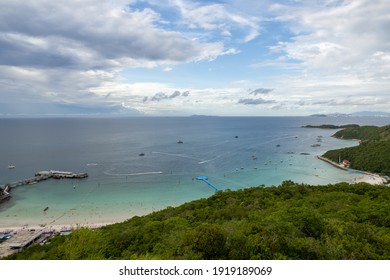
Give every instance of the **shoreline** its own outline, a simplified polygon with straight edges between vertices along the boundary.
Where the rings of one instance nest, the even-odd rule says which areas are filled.
[[[367,183],[373,185],[382,185],[386,184],[387,181],[381,175],[365,171],[358,170],[350,168],[348,168],[342,165],[321,156],[317,156],[317,158],[321,160],[330,164],[335,167],[343,170],[349,172],[353,172],[361,175],[359,178],[355,179],[353,183],[358,183],[362,182]]]
[[[34,221],[18,220],[20,221],[13,224],[8,224],[8,226],[0,224],[0,233],[8,232],[10,231],[15,233],[16,232],[25,230],[40,231],[53,231],[57,233],[61,233],[61,231],[65,231],[74,230],[82,228],[87,228],[94,229],[102,227],[113,224],[124,222],[134,216],[142,216],[147,213],[138,212],[132,215],[122,215],[118,214],[117,216],[110,219],[106,219],[92,218],[87,222],[83,221],[78,222],[75,220],[64,219],[60,221],[53,221],[48,223],[42,224],[39,220]]]
[[[17,240],[26,236],[30,236],[52,234],[59,234],[66,235],[73,231],[84,228],[95,229],[118,223],[124,222],[137,214],[142,216],[149,213],[133,213],[133,215],[117,215],[108,220],[109,219],[96,219],[92,218],[89,220],[84,220],[83,222],[77,223],[72,219],[67,219],[61,216],[60,219],[55,219],[49,223],[41,224],[37,221],[35,222],[24,220],[25,221],[19,220],[20,226],[16,225],[17,223],[8,226],[0,225],[0,232],[14,236]],[[346,182],[349,183],[356,183],[363,182],[375,185],[381,185],[386,183],[386,180],[378,174],[352,169],[346,167],[321,156],[315,156],[319,159],[337,168],[348,172],[355,173],[356,177],[352,182]],[[6,248],[8,241],[4,241],[0,249],[0,257],[3,257],[15,251]],[[15,238],[11,238],[10,241]]]
[[[21,251],[33,244],[46,244],[47,241],[55,235],[66,235],[71,233],[72,231],[84,228],[97,229],[108,225],[111,223],[96,223],[92,224],[72,226],[56,224],[55,225],[45,226],[26,225],[22,227],[4,227],[0,226],[0,232],[9,238],[0,243],[0,259]]]
[[[59,224],[50,225],[42,227],[41,225],[34,225],[16,226],[6,227],[0,226],[0,233],[16,233],[19,231],[29,231],[56,232],[65,232],[79,229],[84,228],[94,229],[117,223],[118,222],[114,222],[110,223],[100,223],[82,224],[74,226],[73,225]]]
[[[123,222],[135,216],[142,216],[148,214],[149,212],[144,210],[140,210],[131,213],[127,212],[113,214],[108,220],[107,217],[90,217],[89,219],[85,217],[79,220],[75,217],[62,215],[61,217],[57,217],[50,221],[37,220],[33,219],[18,219],[7,225],[0,225],[0,232],[11,230],[15,231],[25,229],[32,229],[39,230],[49,228],[53,229],[57,232],[60,232],[62,228],[71,228],[75,229],[80,228],[93,228]],[[363,171],[347,168],[328,159],[318,155],[315,157],[337,168],[347,172],[356,173],[353,179],[344,182],[353,183],[365,182],[374,185],[386,184],[386,180],[382,177],[380,175]]]

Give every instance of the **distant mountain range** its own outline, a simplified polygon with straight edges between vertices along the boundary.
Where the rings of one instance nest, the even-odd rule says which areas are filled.
[[[389,112],[371,111],[359,111],[361,112],[356,112],[348,114],[342,113],[323,114],[315,114],[309,116],[316,117],[349,117],[366,116],[385,117],[390,117],[390,113]]]

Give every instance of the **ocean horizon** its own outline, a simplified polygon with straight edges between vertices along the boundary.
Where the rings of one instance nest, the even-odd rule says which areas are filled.
[[[142,117],[118,118],[0,118],[0,128],[2,135],[0,142],[0,185],[32,177],[36,172],[44,170],[57,170],[88,173],[89,177],[85,179],[52,179],[35,184],[19,186],[12,189],[10,199],[0,204],[0,219],[2,228],[32,225],[90,225],[96,223],[110,223],[123,221],[136,215],[142,215],[197,199],[209,197],[216,191],[205,182],[195,179],[199,176],[207,176],[212,184],[223,190],[235,190],[263,185],[267,187],[278,185],[286,180],[315,185],[323,185],[340,182],[352,182],[358,175],[338,169],[316,158],[328,150],[358,145],[358,141],[338,139],[331,137],[337,130],[301,127],[307,125],[333,124],[338,125],[352,124],[382,126],[390,123],[390,118],[386,117],[201,117]]]

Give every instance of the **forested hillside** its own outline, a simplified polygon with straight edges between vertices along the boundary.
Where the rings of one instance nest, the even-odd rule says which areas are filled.
[[[343,139],[358,139],[362,141],[362,142],[369,141],[379,141],[390,140],[390,125],[389,125],[381,127],[373,126],[351,127],[343,129],[335,133],[334,136],[335,137]]]
[[[383,186],[374,186],[362,183],[351,185],[346,183],[324,186],[310,186],[287,181],[278,187],[261,187],[232,191],[217,192],[209,198],[190,202],[178,207],[170,208],[142,217],[134,217],[124,222],[94,230],[86,229],[77,230],[69,236],[58,236],[47,245],[35,245],[23,252],[8,257],[8,259],[386,259],[390,259],[390,188]]]
[[[334,134],[335,137],[345,139],[357,139],[361,140],[361,144],[359,146],[328,151],[323,156],[333,161],[338,162],[340,158],[341,160],[348,159],[351,163],[350,168],[378,173],[390,176],[390,125],[381,127],[366,126],[355,128],[348,128],[341,130]]]
[[[349,160],[351,163],[350,167],[354,169],[372,172],[385,175],[390,176],[390,139],[385,141],[372,141],[364,142],[357,147],[345,148],[326,152],[323,156],[335,162],[345,159]]]

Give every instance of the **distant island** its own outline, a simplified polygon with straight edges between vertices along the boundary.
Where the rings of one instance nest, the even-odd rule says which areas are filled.
[[[344,113],[340,113],[322,114],[313,114],[309,116],[312,117],[390,117],[390,112],[372,111],[361,111],[359,112],[350,113],[348,114]]]
[[[360,127],[359,125],[355,124],[350,124],[344,125],[338,126],[340,125],[325,124],[321,124],[323,125],[305,125],[301,127],[306,128],[313,128],[330,129],[334,129],[351,128],[355,128]]]

